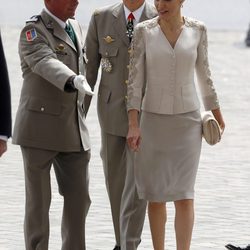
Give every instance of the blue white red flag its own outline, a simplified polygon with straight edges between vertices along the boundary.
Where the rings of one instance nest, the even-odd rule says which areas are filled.
[[[31,29],[27,31],[26,32],[26,40],[30,42],[31,41],[36,40],[34,39],[38,36],[37,35],[35,28]]]

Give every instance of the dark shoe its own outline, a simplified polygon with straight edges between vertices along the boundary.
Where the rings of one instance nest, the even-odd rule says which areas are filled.
[[[121,247],[119,246],[114,246],[116,247],[112,250],[121,250]]]
[[[250,250],[250,245],[249,245],[245,248],[237,247],[233,245],[229,244],[225,246],[227,249],[232,250]]]

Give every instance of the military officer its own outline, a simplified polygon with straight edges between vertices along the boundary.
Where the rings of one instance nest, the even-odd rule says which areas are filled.
[[[7,141],[8,139],[11,135],[11,104],[10,87],[7,68],[4,52],[1,37],[1,33],[0,35],[0,77],[1,75],[0,82],[0,120],[1,118],[0,127],[0,158],[7,149]]]
[[[49,230],[49,210],[51,199],[50,170],[53,163],[60,192],[64,199],[62,222],[62,250],[85,250],[85,220],[90,204],[88,185],[89,180],[88,173],[88,164],[90,157],[90,147],[89,136],[85,121],[84,98],[85,94],[93,94],[83,75],[85,73],[84,64],[82,31],[78,22],[73,19],[79,0],[45,0],[45,7],[40,15],[32,17],[21,32],[19,44],[19,52],[23,77],[23,85],[13,133],[13,143],[20,144],[24,163],[26,199],[24,229],[26,250],[48,250]]]
[[[128,78],[129,65],[130,43],[133,33],[133,27],[139,22],[154,17],[156,14],[155,8],[143,0],[125,0],[114,5],[98,9],[92,16],[86,38],[86,54],[88,59],[86,77],[92,88],[96,85],[99,65],[102,69],[98,95],[98,113],[101,130],[102,141],[101,152],[107,189],[110,201],[116,244],[115,249],[131,250],[136,249],[140,242],[140,238],[145,217],[146,203],[138,199],[134,181],[133,170],[133,156],[126,146],[126,137],[128,129],[128,121],[126,107],[126,97]]]

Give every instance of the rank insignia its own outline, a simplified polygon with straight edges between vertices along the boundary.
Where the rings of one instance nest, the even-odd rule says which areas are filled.
[[[109,59],[107,58],[102,58],[101,61],[101,66],[103,71],[107,73],[110,73],[112,70],[112,65]]]
[[[110,36],[105,37],[103,38],[105,42],[109,44],[110,43],[114,42],[115,40]]]
[[[53,29],[53,21],[51,20],[49,20],[46,26],[47,26],[48,29]]]
[[[32,22],[37,22],[39,20],[40,16],[41,15],[35,15],[33,16],[29,19],[25,22],[27,23]]]
[[[26,32],[26,40],[29,42],[33,41],[37,38],[37,34],[35,28],[31,29],[27,31]]]

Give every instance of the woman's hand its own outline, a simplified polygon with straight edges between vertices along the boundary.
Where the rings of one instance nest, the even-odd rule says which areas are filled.
[[[225,129],[225,123],[221,112],[219,108],[218,109],[212,110],[212,112],[219,125],[221,129],[221,130],[222,135]]]
[[[127,137],[127,143],[131,150],[132,149],[134,151],[138,151],[140,145],[141,137],[141,133],[139,128],[138,117],[138,111],[134,109],[128,111],[128,119],[129,123],[128,125],[129,129]]]
[[[129,129],[127,137],[127,143],[131,150],[136,151],[140,150],[139,149],[141,138],[141,134],[140,130],[138,126],[129,126]]]

